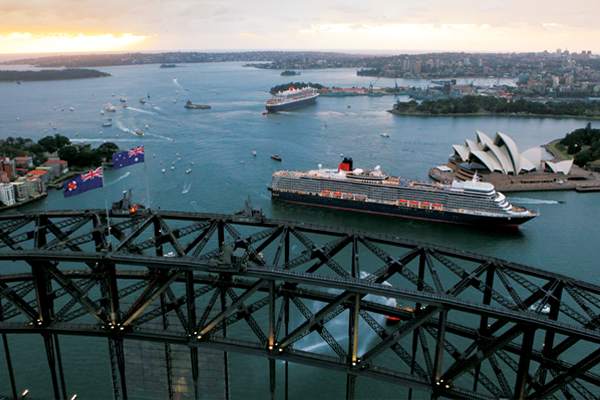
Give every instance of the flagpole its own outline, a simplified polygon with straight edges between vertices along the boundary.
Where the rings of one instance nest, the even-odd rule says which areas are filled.
[[[111,251],[112,249],[112,241],[110,223],[108,207],[107,194],[106,186],[104,183],[105,165],[106,164],[102,163],[102,177],[105,199],[105,205],[107,222],[108,236],[109,242],[111,246]]]
[[[148,208],[150,208],[150,207],[151,201],[150,203],[149,188],[148,179],[147,168],[146,157],[145,157],[147,150],[145,146],[145,143],[143,143],[144,149],[144,160],[145,172],[146,184],[147,196]]]

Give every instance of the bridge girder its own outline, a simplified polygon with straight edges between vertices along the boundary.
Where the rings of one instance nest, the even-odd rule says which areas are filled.
[[[127,397],[123,340],[157,342],[190,347],[196,393],[198,398],[198,350],[211,349],[303,364],[348,374],[347,398],[353,397],[356,378],[371,378],[447,398],[600,397],[600,351],[588,351],[600,345],[600,287],[568,277],[490,257],[397,238],[301,223],[223,215],[145,210],[131,214],[111,214],[108,221],[104,209],[0,215],[0,334],[39,334],[51,345],[50,335],[77,335],[108,338],[115,357],[115,396]],[[154,324],[171,314],[179,323],[162,323],[158,330]],[[271,363],[271,391],[276,383],[274,368]],[[49,355],[54,363],[56,349]],[[173,386],[164,392],[173,395]],[[53,375],[55,392],[58,378]]]

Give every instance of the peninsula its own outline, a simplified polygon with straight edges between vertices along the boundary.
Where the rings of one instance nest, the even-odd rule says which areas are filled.
[[[76,68],[67,68],[69,69],[57,70],[25,71],[20,71],[4,70],[0,71],[0,82],[9,82],[34,81],[65,80],[76,79],[98,78],[111,76],[111,74],[103,72],[97,70]]]
[[[389,112],[401,115],[430,116],[438,116],[442,115],[451,116],[486,115],[501,116],[578,117],[587,118],[600,118],[600,102],[579,100],[575,101],[547,101],[543,102],[523,99],[514,99],[509,102],[505,97],[481,96],[467,95],[467,96],[433,100],[425,100],[419,104],[416,100],[405,102],[397,101]]]

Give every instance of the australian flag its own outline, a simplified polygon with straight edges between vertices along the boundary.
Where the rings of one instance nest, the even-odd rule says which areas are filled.
[[[137,163],[144,162],[144,145],[136,147],[130,150],[114,154],[112,158],[114,166],[113,167],[114,169],[118,169]]]
[[[72,196],[77,195],[86,191],[98,188],[103,187],[103,174],[102,167],[92,170],[87,173],[79,175],[63,184],[64,191],[63,193],[64,197],[68,197]]]

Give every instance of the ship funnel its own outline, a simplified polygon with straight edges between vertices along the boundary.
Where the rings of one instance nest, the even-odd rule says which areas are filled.
[[[348,171],[352,171],[353,169],[353,161],[351,157],[345,157],[338,167],[338,172],[341,170]]]

